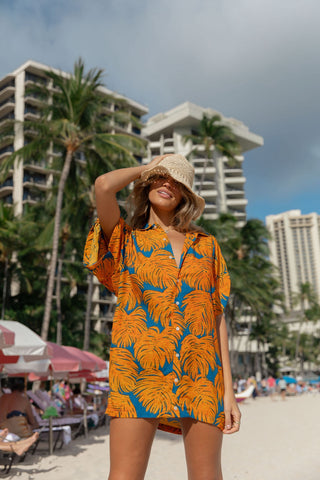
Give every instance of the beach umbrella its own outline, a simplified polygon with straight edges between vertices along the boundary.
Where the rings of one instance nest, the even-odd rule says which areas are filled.
[[[56,377],[63,378],[68,376],[70,372],[74,372],[79,371],[81,367],[81,363],[78,357],[76,357],[65,349],[64,347],[52,342],[47,341],[48,351],[50,357],[48,361],[40,360],[33,362],[28,362],[31,366],[24,364],[25,373],[30,373],[29,380],[33,381],[50,377]],[[12,366],[5,369],[9,371],[14,372],[16,366]]]
[[[78,358],[81,364],[80,370],[92,372],[100,370],[99,365],[101,365],[99,361],[97,360],[102,361],[99,358],[89,352],[86,352],[79,349],[75,347],[69,346],[63,346],[63,348],[73,355]],[[105,368],[105,364],[104,367],[102,368]]]
[[[53,372],[70,372],[79,371],[82,367],[80,359],[75,355],[72,352],[68,351],[66,347],[56,344],[52,342],[47,342],[49,352],[50,356],[51,368]]]
[[[286,382],[288,384],[297,383],[297,381],[294,377],[290,376],[284,376],[282,377]]]
[[[48,358],[48,348],[46,343],[34,332],[29,328],[21,323],[14,321],[10,321],[0,320],[0,326],[14,332],[14,344],[5,348],[5,354],[1,357],[19,357],[23,356],[23,360],[26,362],[41,359]]]
[[[2,325],[0,325],[0,349],[6,348],[11,346],[14,345],[15,337],[15,333],[9,329]]]
[[[17,363],[5,364],[3,368],[3,372],[9,375],[19,375],[24,376],[30,373],[41,376],[45,372],[47,372],[50,366],[50,359],[40,359],[32,361],[26,361],[23,356],[19,356]]]
[[[97,366],[97,370],[99,371],[106,370],[106,361],[102,359],[93,353],[92,352],[84,351],[84,353],[95,361]]]

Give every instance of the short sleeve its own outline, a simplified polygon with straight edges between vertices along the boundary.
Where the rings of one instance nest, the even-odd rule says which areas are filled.
[[[90,230],[85,244],[83,262],[84,266],[90,270],[104,286],[117,295],[118,288],[119,274],[121,270],[123,259],[124,249],[127,235],[131,228],[120,218],[113,231],[109,243],[105,236],[98,218]]]
[[[213,304],[215,313],[216,316],[222,314],[227,304],[230,292],[230,277],[228,272],[226,263],[222,255],[220,247],[214,237],[213,252],[213,263],[214,285],[214,291],[212,295]]]

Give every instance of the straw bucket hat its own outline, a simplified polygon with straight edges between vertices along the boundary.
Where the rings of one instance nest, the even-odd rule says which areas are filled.
[[[145,170],[141,175],[141,180],[144,181],[148,180],[151,176],[159,174],[160,175],[168,175],[181,184],[191,193],[196,207],[198,211],[194,218],[198,218],[203,212],[205,205],[205,200],[196,194],[192,189],[194,178],[194,168],[184,156],[180,154],[175,154],[164,157],[155,167]]]

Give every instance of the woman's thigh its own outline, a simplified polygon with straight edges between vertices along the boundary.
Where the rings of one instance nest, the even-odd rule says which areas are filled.
[[[143,480],[147,466],[153,440],[159,421],[155,419],[121,418],[112,418],[110,422],[110,469],[109,480]]]
[[[221,461],[221,457],[222,439],[223,435],[221,430],[214,426],[209,424],[194,420],[190,418],[180,419],[183,434],[188,474],[188,480],[222,480]]]

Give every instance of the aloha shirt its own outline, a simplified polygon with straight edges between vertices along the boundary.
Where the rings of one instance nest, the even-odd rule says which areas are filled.
[[[176,433],[181,433],[179,418],[188,417],[224,428],[223,379],[215,317],[222,314],[228,298],[230,287],[230,280],[226,265],[217,242],[213,236],[197,231],[192,231],[186,234],[183,251],[178,269],[173,253],[170,241],[162,228],[156,224],[133,230],[121,217],[114,229],[108,245],[98,219],[90,231],[85,245],[84,264],[106,288],[117,296],[117,304],[113,322],[110,355],[110,393],[106,413],[112,417],[137,418],[160,418],[159,428]]]

